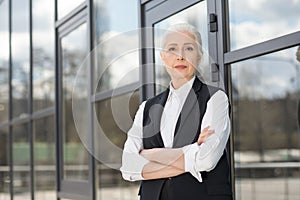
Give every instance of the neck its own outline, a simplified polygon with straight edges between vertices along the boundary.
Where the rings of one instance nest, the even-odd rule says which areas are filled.
[[[191,80],[194,76],[190,76],[192,77],[184,78],[172,79],[171,83],[174,89],[178,89],[179,88],[186,83]]]

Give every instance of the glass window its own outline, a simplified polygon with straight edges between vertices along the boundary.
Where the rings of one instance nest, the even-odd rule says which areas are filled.
[[[137,12],[138,6],[138,1],[126,0],[119,1],[117,0],[94,0],[95,6],[95,45],[93,55],[95,60],[94,75],[94,87],[96,92],[100,92],[116,88],[117,87],[139,81],[139,61],[138,26],[138,16]]]
[[[156,93],[159,93],[164,90],[169,86],[170,78],[164,67],[161,62],[160,53],[162,46],[162,38],[165,33],[169,27],[175,24],[180,23],[187,23],[192,25],[197,28],[201,35],[202,41],[203,55],[203,59],[199,66],[197,70],[200,74],[204,82],[209,82],[210,78],[210,69],[208,64],[209,60],[208,49],[207,13],[207,1],[203,1],[199,3],[184,10],[161,21],[154,26],[155,28],[155,73]]]
[[[50,117],[43,118],[34,122],[34,155],[35,185],[35,199],[56,199],[56,171],[55,160],[56,156],[55,135],[55,128],[54,117],[52,116]]]
[[[24,116],[28,111],[29,87],[29,74],[30,66],[29,57],[30,53],[29,34],[29,0],[20,1],[16,0],[11,0],[12,8],[12,33],[11,37],[12,63],[12,105],[13,117]]]
[[[9,160],[10,162],[9,153],[10,146],[9,138],[8,127],[3,127],[1,128],[0,129],[0,199],[3,200],[9,200],[10,198],[10,177]]]
[[[99,199],[138,199],[138,183],[131,183],[123,180],[120,173],[119,169],[121,165],[121,159],[123,146],[126,139],[126,134],[133,122],[134,117],[139,105],[139,96],[138,91],[127,94],[110,98],[99,102],[95,104],[95,111],[96,115],[95,126],[95,140],[96,152],[95,157],[98,161],[97,172],[99,176]]]
[[[84,0],[57,0],[58,19],[61,19],[62,18],[73,10],[81,4],[82,3],[86,1]]]
[[[230,42],[232,50],[255,44],[261,42],[290,33],[295,32],[300,30],[300,2],[297,0],[291,0],[287,1],[275,0],[270,1],[262,0],[251,1],[229,0],[230,36],[231,40]]]
[[[33,109],[34,111],[49,107],[54,105],[55,93],[54,91],[55,87],[55,83],[54,72],[55,68],[54,51],[54,38],[55,34],[54,29],[55,28],[54,21],[54,1],[50,0],[33,0],[32,3],[32,30],[33,68]]]
[[[1,46],[0,51],[0,122],[8,120],[8,116],[9,90],[8,92],[9,86],[9,71],[8,73],[9,65],[9,17],[8,0],[3,0],[5,1],[0,1],[0,45]]]
[[[30,171],[30,147],[28,125],[26,124],[22,124],[24,125],[19,125],[13,126],[12,130],[13,138],[13,193],[15,199],[21,198],[19,199],[29,200],[31,199],[30,184],[31,180]]]
[[[88,126],[88,115],[87,110],[88,102],[87,98],[88,92],[87,66],[83,62],[87,54],[87,24],[84,23],[67,35],[61,39],[62,49],[62,92],[63,90],[62,99],[62,114],[63,120],[62,124],[63,134],[63,149],[64,175],[64,179],[73,179],[88,180],[88,153],[81,141],[89,135],[87,124]],[[85,127],[79,130],[78,127]]]
[[[299,51],[298,46],[288,49],[238,63],[232,65],[232,76],[234,135],[234,144],[235,150],[234,154],[235,162],[235,167],[237,199],[271,199],[275,200],[288,199],[298,199],[300,195],[298,188],[300,188],[300,134],[299,125],[300,87],[300,63],[296,56],[296,52]]]

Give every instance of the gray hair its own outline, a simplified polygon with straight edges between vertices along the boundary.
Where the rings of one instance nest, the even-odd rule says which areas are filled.
[[[171,33],[176,32],[187,32],[191,34],[195,37],[198,47],[200,55],[203,55],[202,44],[201,34],[199,32],[195,27],[187,23],[178,23],[180,24],[175,24],[169,27],[164,35],[163,34],[161,46],[164,47],[165,45],[167,36]]]

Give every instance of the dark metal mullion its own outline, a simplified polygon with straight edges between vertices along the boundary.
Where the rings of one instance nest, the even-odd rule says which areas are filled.
[[[56,138],[55,136],[56,142],[56,167],[57,187],[57,199],[60,199],[59,195],[58,195],[61,190],[61,182],[63,178],[63,151],[62,144],[63,146],[62,139],[62,97],[61,99],[62,91],[62,76],[60,64],[62,58],[61,53],[61,48],[59,34],[56,28],[56,42],[55,40],[56,46],[56,68],[55,72],[56,82],[55,80],[56,88],[55,92],[56,94],[56,104],[55,102],[56,108],[56,115],[55,113],[56,119]]]
[[[140,88],[140,83],[138,82],[134,82],[136,83],[133,83],[123,86],[111,90],[98,93],[97,93],[94,95],[92,95],[91,102],[95,102],[110,98],[111,97],[113,97],[123,95]]]
[[[9,76],[9,122],[10,122],[13,116],[12,105],[12,52],[11,47],[12,47],[11,43],[12,27],[12,2],[9,0],[8,0],[9,14],[9,72],[8,70]],[[13,136],[12,127],[9,123],[9,166],[10,174],[9,172],[10,180],[10,187],[9,185],[10,191],[10,199],[13,200],[13,182],[14,178],[13,169]]]
[[[63,94],[62,89],[63,85],[62,80],[63,76],[62,69],[62,54],[61,39],[86,21],[86,19],[78,18],[78,16],[75,16],[76,20],[72,19],[71,18],[70,22],[63,24],[65,25],[58,28],[57,26],[56,31],[56,66],[56,109],[56,137],[57,151],[56,149],[57,157],[57,195],[57,199],[61,198],[61,194],[63,178],[63,148],[62,119],[63,121],[62,114],[62,98]],[[78,15],[82,16],[82,14]]]
[[[29,115],[25,117],[19,117],[11,119],[9,123],[11,126],[16,125],[27,123],[29,123],[30,119],[30,116]]]
[[[49,107],[42,110],[38,110],[38,111],[32,113],[31,118],[31,120],[34,120],[50,116],[54,114],[55,112],[55,106],[51,106],[53,107]]]
[[[146,3],[144,9],[145,7],[145,11],[152,9],[158,6],[166,1],[167,0],[152,0]]]
[[[141,47],[140,54],[139,59],[140,57],[140,84],[141,88],[140,95],[141,93],[140,101],[144,101],[150,97],[154,96],[155,90],[154,84],[155,78],[154,73],[155,75],[154,68],[154,62],[153,47],[154,49],[153,34],[154,30],[153,28],[153,24],[151,20],[149,20],[150,17],[145,13],[141,13],[141,18],[140,43]],[[144,10],[144,6],[141,7],[141,12],[147,12]]]
[[[218,16],[218,31],[217,35],[218,39],[218,44],[217,49],[218,53],[218,62],[220,67],[221,77],[224,81],[224,85],[226,93],[228,94],[229,101],[233,106],[233,101],[231,89],[232,89],[231,76],[231,69],[229,65],[225,65],[224,58],[224,54],[230,50],[229,29],[229,14],[228,0],[216,0],[216,12]],[[232,109],[230,109],[231,127],[231,134],[227,143],[226,148],[227,153],[228,157],[228,161],[230,170],[230,177],[229,177],[231,185],[232,197],[234,199],[236,198],[235,193],[235,184],[234,153],[234,143],[233,114]]]
[[[150,0],[140,0],[140,2],[141,6],[149,1],[152,1]]]
[[[97,198],[97,193],[96,182],[97,184],[96,164],[94,156],[95,152],[94,136],[93,119],[93,104],[91,100],[92,99],[93,89],[93,77],[93,60],[92,53],[88,54],[87,76],[88,88],[88,95],[87,99],[89,124],[88,125],[89,139],[90,152],[89,155],[89,171],[90,199],[92,200]],[[94,29],[93,18],[93,0],[87,0],[87,37],[88,43],[87,48],[88,52],[92,52],[93,48]]]
[[[146,11],[146,25],[147,27],[151,27],[156,23],[164,19],[181,11],[197,3],[201,2],[201,0],[184,0],[186,1],[178,0],[175,0],[171,1],[165,1],[159,4],[161,5],[158,6]],[[146,4],[142,7],[146,8],[147,6],[147,4]],[[156,9],[159,9],[159,13],[158,15],[158,10]],[[148,2],[151,3],[151,2],[152,1]],[[209,2],[211,1],[206,1]]]
[[[63,198],[69,195],[75,198],[82,198],[82,195],[87,195],[89,190],[90,190],[88,181],[73,181],[63,180],[63,149],[62,126],[62,95],[63,97],[62,88],[62,77],[63,79],[62,70],[62,55],[61,38],[67,35],[78,27],[82,24],[87,22],[87,11],[82,9],[82,12],[78,13],[70,19],[66,19],[62,26],[56,26],[56,118],[57,116],[56,123],[56,128],[57,158],[57,199]],[[86,6],[83,7],[86,8]]]
[[[224,60],[225,64],[229,64],[237,62],[256,57],[266,54],[292,47],[298,44],[300,44],[300,31],[293,33],[263,42],[250,46],[240,49],[225,53],[224,56]]]
[[[75,16],[63,25],[59,27],[58,26],[58,30],[60,38],[61,38],[67,35],[74,30],[79,26],[84,23],[86,22],[86,18],[87,14],[86,10],[84,10],[76,16]]]
[[[11,126],[20,124],[29,123],[30,120],[33,120],[38,119],[52,115],[55,113],[55,107],[53,106],[42,110],[38,110],[38,111],[31,113],[33,114],[28,115],[25,117],[18,117],[14,118],[9,121],[1,123],[0,124],[0,128],[3,127],[8,126],[6,125],[11,125]]]
[[[213,78],[213,74],[212,65],[221,67],[218,59],[218,50],[217,52],[218,44],[218,39],[217,35],[218,31],[211,31],[210,26],[210,16],[212,15],[216,16],[217,15],[216,10],[216,4],[215,0],[211,0],[213,1],[207,1],[207,25],[208,45],[208,50],[209,58],[210,62],[209,62],[211,78],[211,81],[219,85],[220,83],[220,73],[221,69],[219,68],[216,75],[217,75],[217,79]],[[216,22],[219,26],[220,24],[217,18]]]
[[[30,48],[29,55],[29,99],[28,103],[29,115],[32,116],[33,110],[33,46],[32,33],[33,27],[32,19],[33,21],[32,12],[32,0],[28,0],[29,2],[29,50]],[[28,127],[28,131],[30,150],[30,183],[31,199],[34,200],[34,192],[35,188],[34,185],[35,181],[34,166],[34,138],[33,127],[33,123],[32,118],[29,122]]]
[[[217,42],[217,46],[216,48],[217,54],[221,80],[224,82],[225,91],[228,93],[229,88],[228,83],[228,68],[225,66],[224,61],[224,54],[229,51],[229,30],[228,23],[229,17],[227,13],[228,9],[227,0],[216,0],[216,11],[218,18],[218,23]]]
[[[72,19],[84,10],[86,7],[87,6],[85,1],[79,5],[73,10],[65,16],[63,18],[59,19],[58,18],[57,12],[56,11],[55,23],[55,27],[57,28],[63,25],[68,22],[68,21]],[[58,8],[57,5],[58,7],[57,0],[56,1],[56,8]],[[57,9],[56,9],[57,11],[59,10]]]
[[[56,199],[58,200],[60,199],[58,194],[61,189],[61,159],[61,149],[60,128],[61,126],[60,119],[59,115],[60,115],[59,99],[60,91],[60,85],[61,73],[59,73],[59,64],[60,60],[61,60],[59,56],[60,52],[59,47],[59,35],[58,28],[55,28],[55,57],[55,112],[54,116],[55,126],[55,136],[56,152],[55,150],[56,158]],[[56,23],[58,18],[58,13],[57,15],[58,9],[57,10],[58,0],[54,0],[54,23]]]
[[[142,66],[143,66],[142,64],[144,59],[143,56],[144,56],[143,51],[143,40],[144,36],[142,35],[146,34],[144,32],[145,22],[145,18],[144,14],[145,14],[143,3],[142,0],[137,6],[138,6],[138,25],[139,31],[138,35],[139,41],[139,83],[141,87],[139,91],[140,99],[139,97],[140,103],[143,101],[143,82],[145,74],[143,69]]]

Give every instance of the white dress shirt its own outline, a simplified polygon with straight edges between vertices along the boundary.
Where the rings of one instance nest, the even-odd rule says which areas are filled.
[[[188,94],[190,91],[192,87],[195,77],[177,89],[176,88],[175,90],[170,82],[169,90],[170,89],[167,101],[166,102],[162,115],[160,126],[162,139],[164,143],[165,148],[172,148],[173,144],[174,135],[177,121],[183,106]]]
[[[215,131],[215,133],[206,139],[206,141],[200,145],[196,143],[182,147],[184,155],[185,165],[185,171],[190,173],[200,182],[202,182],[201,171],[210,171],[215,167],[223,153],[230,133],[230,124],[228,104],[228,100],[227,96],[223,91],[219,90],[213,95],[207,103],[207,108],[201,123],[201,128],[203,129],[210,125],[210,129]],[[134,181],[143,180],[142,173],[143,168],[149,161],[138,153],[143,149],[143,114],[146,101],[144,101],[139,107],[132,126],[128,132],[128,136],[124,146],[122,161],[121,172],[124,179],[130,181]],[[164,109],[161,120],[161,134],[165,148],[171,148],[173,144],[174,133],[178,117],[188,94],[192,87],[195,77],[194,78],[179,88],[175,90],[170,83],[170,92],[166,103]]]

